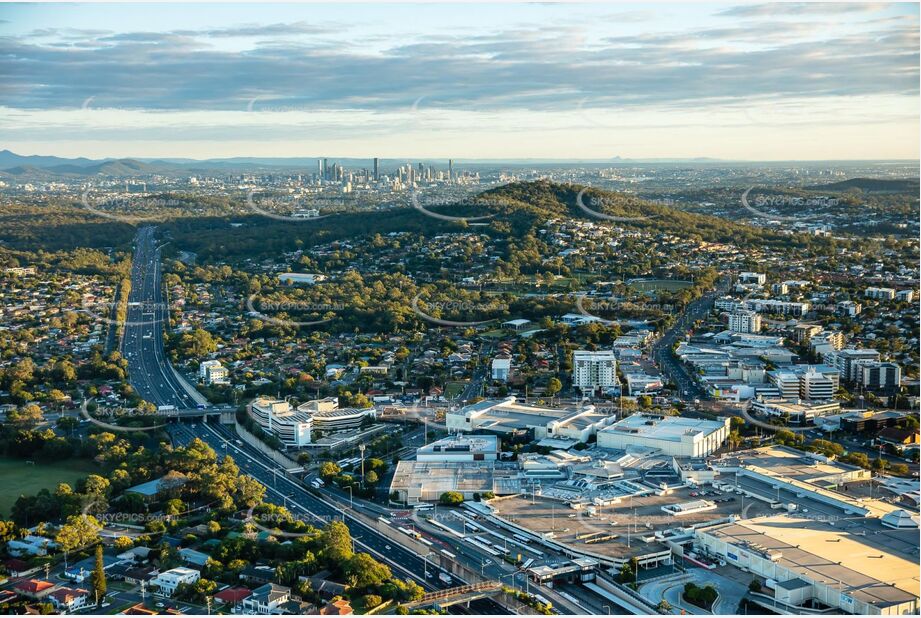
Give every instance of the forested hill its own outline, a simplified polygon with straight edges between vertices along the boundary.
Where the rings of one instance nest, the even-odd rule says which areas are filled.
[[[164,224],[164,230],[184,249],[196,252],[206,259],[244,255],[255,256],[275,254],[337,241],[350,241],[364,237],[402,231],[425,237],[468,229],[515,242],[532,237],[550,221],[574,219],[674,235],[678,237],[753,247],[785,248],[832,254],[839,241],[802,234],[787,234],[711,216],[689,213],[674,208],[645,201],[628,194],[600,191],[576,185],[565,185],[539,181],[510,184],[481,193],[477,199],[467,199],[458,204],[423,207],[430,212],[456,217],[468,217],[469,221],[448,221],[432,217],[413,207],[386,210],[341,213],[319,220],[300,223],[284,222],[256,215],[230,217],[178,218]],[[626,221],[613,221],[595,216],[578,205],[577,198],[583,190],[582,203],[591,210],[613,216],[638,219]],[[471,218],[492,214],[488,220],[476,221]]]
[[[718,217],[691,213],[638,198],[634,195],[601,190],[573,184],[560,184],[542,181],[509,184],[481,193],[482,201],[515,223],[516,231],[524,231],[519,226],[530,219],[530,223],[539,225],[551,218],[575,218],[671,234],[678,237],[751,246],[809,246],[816,249],[830,245],[831,241],[800,234],[791,235],[772,231]],[[597,216],[590,211],[620,219],[612,220]],[[740,205],[740,215],[747,214]]]

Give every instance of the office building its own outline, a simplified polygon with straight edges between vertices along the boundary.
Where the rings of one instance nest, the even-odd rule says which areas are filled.
[[[248,407],[249,416],[257,422],[264,431],[275,436],[287,447],[302,447],[311,443],[312,421],[311,416],[305,412],[293,410],[287,401],[260,397],[252,402]]]
[[[578,388],[584,393],[592,392],[598,389],[606,389],[617,385],[616,362],[614,351],[598,351],[576,350],[573,354],[573,385]]]
[[[373,160],[373,177],[374,181],[379,181],[380,179],[379,158],[375,157]]]
[[[863,364],[859,367],[858,379],[857,383],[869,390],[889,390],[898,389],[901,385],[901,369],[899,365],[889,362],[871,362]]]
[[[838,376],[834,374],[834,378],[828,376],[814,371],[810,371],[799,376],[800,398],[806,401],[825,401],[832,400],[837,389]]]
[[[625,450],[635,446],[640,446],[658,449],[665,455],[677,457],[706,457],[715,451],[725,442],[730,430],[730,418],[715,421],[678,417],[663,417],[641,414],[634,414],[598,432],[597,443],[598,447]]]
[[[880,354],[877,350],[871,349],[861,349],[849,348],[835,351],[825,354],[824,359],[826,363],[833,366],[838,370],[841,380],[848,382],[855,382],[859,380],[861,376],[862,366],[869,363],[880,363]]]

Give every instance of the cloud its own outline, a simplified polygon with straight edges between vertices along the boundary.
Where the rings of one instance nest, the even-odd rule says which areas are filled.
[[[318,25],[301,22],[242,25],[224,28],[154,32],[36,31],[24,37],[0,37],[0,77],[4,84],[0,104],[10,108],[41,110],[78,108],[90,96],[96,108],[193,111],[298,109],[309,110],[356,109],[381,112],[398,110],[561,111],[669,106],[691,110],[709,102],[876,95],[918,95],[918,18],[880,19],[864,25],[812,24],[805,16],[876,10],[870,5],[783,5],[736,6],[720,14],[754,18],[745,21],[704,23],[673,32],[617,26],[618,15],[611,15],[610,37],[593,36],[569,14],[565,25],[518,26],[475,33],[419,36],[410,41],[379,39],[373,47],[363,46],[339,25]],[[221,42],[232,38],[255,39],[229,50]],[[800,17],[794,21],[774,19],[779,15]]]
[[[730,17],[753,17],[803,15],[813,15],[824,16],[856,13],[873,12],[884,9],[888,5],[876,3],[843,2],[839,3],[825,2],[769,2],[771,3],[741,5],[732,7],[719,12],[718,15]]]

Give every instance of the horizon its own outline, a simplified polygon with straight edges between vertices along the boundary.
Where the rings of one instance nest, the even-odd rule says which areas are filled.
[[[479,158],[475,157],[453,158],[454,163],[501,164],[523,164],[528,163],[551,164],[615,164],[619,162],[654,163],[693,163],[734,164],[813,163],[843,164],[862,163],[911,163],[921,161],[921,159],[790,159],[783,160],[721,159],[706,157],[670,157],[636,158],[615,156],[608,158],[576,159],[550,158]],[[200,159],[177,156],[167,156],[153,157],[141,155],[120,157],[110,156],[91,157],[83,155],[67,157],[49,153],[24,153],[5,148],[0,150],[18,157],[50,157],[73,160],[84,159],[96,162],[134,160],[142,162],[202,163],[252,160],[265,162],[272,161],[295,161],[305,159],[321,160],[325,158],[338,160],[372,162],[375,157],[349,155],[338,157],[332,157],[324,155],[292,155],[284,157],[239,156],[206,158]],[[381,162],[434,161],[443,160],[447,163],[451,157],[394,156],[396,157],[377,157]]]
[[[257,19],[250,4],[228,5],[218,14],[208,5],[78,5],[0,4],[0,35],[5,43],[4,80],[9,86],[0,98],[0,141],[12,151],[64,157],[161,159],[284,158],[315,156],[353,158],[356,151],[384,159],[405,159],[406,144],[413,144],[414,159],[591,161],[612,159],[711,160],[746,162],[811,161],[919,161],[918,4],[874,4],[539,4],[499,5],[374,5],[260,5]]]

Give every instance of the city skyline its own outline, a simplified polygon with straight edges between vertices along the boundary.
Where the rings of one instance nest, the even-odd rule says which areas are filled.
[[[504,5],[499,7],[442,5],[351,6],[348,16],[328,5],[267,5],[254,23],[249,5],[233,5],[217,16],[203,6],[174,7],[168,13],[149,6],[77,6],[5,5],[0,9],[0,31],[7,56],[21,61],[5,63],[0,138],[15,153],[99,158],[362,157],[429,159],[583,160],[707,158],[742,161],[918,159],[918,6],[913,4],[722,4],[695,5]]]

